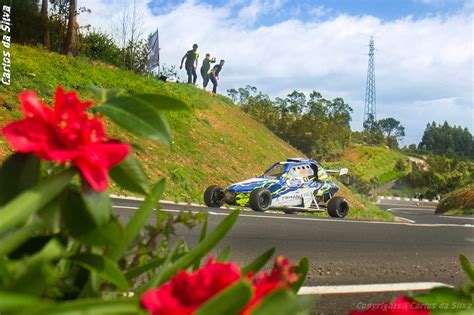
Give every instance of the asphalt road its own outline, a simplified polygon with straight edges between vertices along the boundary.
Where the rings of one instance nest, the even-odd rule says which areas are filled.
[[[474,222],[471,217],[449,218],[434,215],[434,208],[389,204],[380,207],[408,220],[404,223],[394,222],[361,221],[271,213],[242,212],[237,223],[213,254],[228,245],[231,247],[231,259],[243,264],[249,261],[271,247],[275,247],[277,255],[284,255],[294,262],[304,255],[309,258],[311,264],[310,271],[304,286],[395,283],[408,282],[439,282],[456,286],[466,281],[458,262],[458,253],[463,253],[474,261]],[[384,293],[331,295],[320,296],[312,311],[316,314],[342,314],[368,303],[382,302],[401,293],[399,292]],[[229,210],[171,204],[162,204],[161,208],[172,212],[186,210],[209,212],[209,227],[213,228],[228,214]],[[114,200],[116,213],[126,221],[140,202],[131,200]],[[183,237],[191,244],[196,244],[200,229],[190,230],[184,229],[177,229],[178,236]]]

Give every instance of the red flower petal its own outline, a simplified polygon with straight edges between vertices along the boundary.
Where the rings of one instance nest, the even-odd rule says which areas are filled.
[[[110,142],[112,143],[103,143],[86,146],[82,148],[83,154],[78,158],[73,160],[73,164],[79,168],[84,177],[94,190],[103,191],[107,189],[108,183],[108,170],[121,161],[129,154],[130,146],[126,144]]]
[[[91,106],[91,102],[80,102],[80,101],[75,91],[72,91],[65,93],[61,86],[58,86],[55,93],[55,102],[54,111],[59,114],[61,114],[65,112],[80,113],[84,112],[85,109]]]
[[[19,99],[21,103],[20,108],[23,112],[27,118],[31,118],[35,117],[40,119],[46,122],[50,120],[52,109],[46,105],[39,99],[34,91],[26,91],[19,94]]]
[[[38,119],[32,118],[28,118],[23,120],[13,122],[1,129],[3,133],[14,150],[18,152],[25,152],[46,151],[48,139],[52,136],[51,128],[46,123]]]
[[[144,308],[148,310],[150,314],[167,314],[186,315],[191,314],[207,301],[221,291],[240,279],[241,275],[238,265],[234,263],[226,263],[216,262],[211,258],[207,263],[198,270],[191,273],[181,271],[176,275],[166,284],[157,289],[149,290],[142,295],[141,301]]]
[[[88,158],[108,169],[114,166],[124,159],[128,155],[130,151],[130,145],[118,142],[110,142],[89,145],[83,149],[90,152],[85,152]]]
[[[74,161],[74,165],[80,170],[82,175],[94,190],[99,191],[105,191],[108,186],[108,170],[102,166],[92,162],[91,160],[83,157],[80,157]]]
[[[105,127],[97,117],[90,118],[85,110],[91,103],[81,102],[75,92],[65,93],[59,85],[55,94],[55,107],[51,109],[39,100],[33,91],[27,91],[20,94],[19,98],[21,102],[20,106],[26,117],[25,119],[11,123],[2,129],[5,136],[12,147],[19,152],[31,152],[43,159],[55,161],[63,163],[69,161],[81,171],[83,176],[89,183],[93,189],[102,191],[107,189],[109,169],[120,162],[129,154],[130,146],[110,139],[105,134]]]
[[[293,282],[294,282],[298,279],[298,275],[294,271],[297,266],[289,266],[289,260],[281,256],[277,256],[274,265],[270,274],[264,273],[260,273],[254,276],[252,280],[255,291],[254,296],[247,306],[241,311],[240,315],[249,315],[262,300],[267,295],[281,288],[289,288]]]

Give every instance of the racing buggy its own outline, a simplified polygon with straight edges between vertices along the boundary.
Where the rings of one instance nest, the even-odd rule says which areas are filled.
[[[337,184],[329,180],[328,173],[337,173],[344,176],[348,173],[348,169],[344,168],[337,170],[326,170],[318,162],[309,159],[293,158],[285,161],[274,163],[262,174],[253,178],[233,184],[224,189],[214,185],[207,188],[204,193],[205,204],[209,207],[220,207],[225,204],[249,207],[255,211],[265,211],[269,209],[277,209],[282,210],[286,213],[293,213],[299,211],[327,211],[331,217],[343,218],[349,213],[349,205],[345,198],[333,195],[340,189]]]

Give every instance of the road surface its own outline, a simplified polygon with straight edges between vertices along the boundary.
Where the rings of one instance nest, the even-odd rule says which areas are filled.
[[[304,286],[317,286],[428,282],[437,282],[457,286],[466,281],[458,262],[458,253],[463,253],[474,261],[474,229],[472,217],[448,218],[434,215],[434,208],[422,208],[409,205],[386,204],[379,207],[406,219],[406,222],[361,221],[271,213],[242,212],[238,221],[214,253],[228,245],[231,247],[231,259],[243,264],[274,246],[278,255],[283,255],[294,261],[305,255],[309,258],[311,264],[310,271]],[[399,291],[386,293],[332,294],[320,296],[312,310],[313,314],[343,314],[352,309],[363,306],[368,303],[381,302],[401,293]],[[209,212],[209,228],[215,227],[231,211],[222,209],[172,204],[162,204],[162,209],[173,212],[187,210]],[[132,215],[139,202],[134,200],[120,200],[114,199],[116,213],[124,219]],[[199,234],[199,229],[189,230],[182,228],[177,231],[178,235],[185,238],[190,244],[196,244]]]

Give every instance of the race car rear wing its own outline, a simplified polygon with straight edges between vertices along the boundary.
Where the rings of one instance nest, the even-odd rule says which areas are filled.
[[[339,177],[340,176],[348,174],[348,168],[341,168],[337,170],[326,170],[327,173],[338,173]]]

